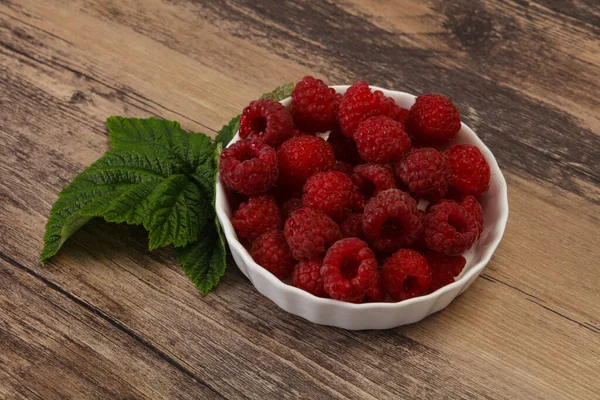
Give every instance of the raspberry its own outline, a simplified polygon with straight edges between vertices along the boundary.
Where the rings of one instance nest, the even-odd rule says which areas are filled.
[[[322,138],[313,136],[301,136],[292,138],[283,143],[278,150],[277,154],[279,161],[279,171],[281,180],[288,186],[295,188],[301,188],[309,177],[318,172],[330,170],[334,167],[335,161],[333,150],[329,144]]]
[[[261,235],[253,242],[251,252],[253,260],[281,280],[289,276],[296,262],[292,255],[284,235],[282,231],[272,230]]]
[[[396,105],[393,99],[384,95],[381,91],[377,90],[373,93],[365,81],[359,81],[347,89],[346,93],[344,94],[340,103],[338,115],[338,121],[345,136],[352,138],[359,124],[363,121],[374,116],[385,116],[393,118],[397,115]]]
[[[400,249],[389,258],[383,266],[381,271],[383,284],[385,290],[394,300],[399,301],[418,296],[428,293],[432,280],[432,272],[425,258],[419,252],[409,249]]]
[[[343,135],[340,128],[337,124],[329,134],[327,142],[330,143],[333,149],[336,160],[344,161],[352,165],[356,165],[363,162],[359,154],[354,140]]]
[[[452,200],[442,200],[429,208],[426,214],[423,222],[424,226],[423,236],[427,247],[435,251],[448,255],[458,255],[469,249],[477,239],[480,233],[479,224],[474,216],[458,203]]]
[[[365,199],[369,199],[380,192],[385,190],[394,188],[396,187],[394,177],[390,169],[385,166],[376,164],[363,164],[355,167],[351,177],[353,182],[361,191]]]
[[[399,122],[403,124],[405,124],[405,122],[409,112],[409,110],[398,106],[396,106],[394,119]]]
[[[310,76],[305,76],[302,80],[298,82],[292,92],[291,113],[295,123],[299,128],[310,133],[330,131],[336,123],[338,109],[341,96],[336,93],[334,89],[328,87],[322,80],[314,78]]]
[[[465,196],[460,203],[467,212],[474,216],[479,228],[479,233],[478,238],[483,230],[483,222],[484,224],[482,207],[473,196]]]
[[[340,229],[344,238],[353,237],[363,239],[362,219],[363,213],[355,213],[340,223]]]
[[[234,189],[241,193],[248,195],[252,195],[267,191],[277,180],[278,174],[277,155],[273,148],[259,141],[241,140],[222,150],[220,157],[220,162],[219,169],[220,175],[225,185]]]
[[[480,150],[476,146],[465,144],[451,146],[444,154],[447,163],[451,171],[450,184],[461,193],[466,195],[481,196],[489,188],[490,178],[490,167]]]
[[[331,245],[341,238],[341,233],[339,227],[334,221],[321,211],[307,208],[301,208],[293,213],[285,222],[284,232],[286,239],[294,257],[299,260],[320,255]]]
[[[259,139],[263,141],[267,144],[275,147],[290,137],[293,127],[293,120],[289,111],[281,104],[272,100],[257,100],[252,102],[244,109],[240,119],[240,125],[239,134],[242,139]]]
[[[386,116],[377,116],[367,119],[359,124],[354,135],[354,139],[361,158],[369,162],[376,163],[386,163],[394,161],[400,158],[402,154],[409,150],[411,142],[404,130],[404,126],[400,123]]]
[[[300,198],[291,198],[283,203],[281,206],[281,212],[284,220],[288,218],[291,214],[302,207],[302,202]]]
[[[461,127],[461,121],[459,112],[452,102],[446,97],[440,94],[425,94],[417,97],[416,101],[409,111],[405,124],[407,132],[415,142],[426,145],[435,146],[440,146],[449,143],[456,135]]]
[[[335,164],[333,169],[337,171],[341,172],[349,176],[351,176],[353,169],[352,165],[346,162],[337,160]]]
[[[373,252],[364,241],[357,238],[346,238],[337,242],[328,250],[323,262],[321,270],[321,275],[324,280],[324,288],[331,298],[343,301],[358,303],[362,301],[365,297],[367,292],[372,285],[377,269],[377,261]]]
[[[300,261],[294,268],[292,274],[292,285],[305,291],[319,297],[328,297],[328,296],[324,289],[323,280],[320,271],[322,266],[323,260],[321,257],[317,256],[312,258]]]
[[[448,188],[448,180],[450,177],[450,171],[445,161],[442,153],[432,148],[419,148],[411,151],[395,165],[395,174],[408,188],[411,194],[417,197],[421,197],[431,201],[437,201],[444,197]]]
[[[403,247],[409,247],[419,240],[422,230],[422,218],[415,201],[408,194],[397,189],[389,189],[379,193],[365,206],[363,216],[363,233],[375,251],[382,252],[393,252]]]
[[[368,301],[373,302],[380,302],[384,301],[385,297],[385,292],[383,286],[383,282],[381,276],[381,272],[377,271],[373,279],[371,287],[367,291],[366,295]]]
[[[423,254],[431,269],[432,273],[432,281],[430,289],[431,293],[446,285],[454,282],[454,278],[460,275],[466,263],[464,256],[452,256],[444,255],[427,249]]]
[[[302,203],[304,207],[317,209],[325,213],[335,221],[339,221],[351,215],[354,198],[355,188],[350,177],[338,171],[327,171],[317,173],[308,179],[303,188]]]
[[[274,199],[268,195],[260,195],[255,197],[251,197],[245,202],[240,205],[231,218],[231,222],[239,238],[247,240],[251,242],[264,233],[270,230],[282,229],[283,222],[280,211]]]

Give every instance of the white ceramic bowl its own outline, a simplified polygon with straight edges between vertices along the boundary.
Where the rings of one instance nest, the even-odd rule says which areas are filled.
[[[484,214],[484,230],[478,242],[464,255],[467,261],[465,268],[455,282],[443,287],[429,295],[418,297],[395,303],[377,303],[355,304],[317,297],[283,282],[257,264],[239,241],[230,220],[233,211],[228,203],[220,177],[217,178],[216,210],[236,264],[243,274],[250,280],[257,290],[287,312],[300,316],[314,323],[339,327],[352,330],[375,329],[386,329],[416,322],[448,306],[450,302],[468,288],[479,275],[487,264],[502,238],[508,218],[508,209],[507,188],[505,180],[492,153],[469,127],[463,124],[453,143],[468,143],[477,146],[482,152],[491,167],[491,181],[489,190],[480,198]],[[407,93],[372,87],[393,98],[399,106],[409,109],[415,101],[415,96]],[[331,86],[339,93],[344,93],[349,86]],[[285,106],[289,106],[291,98],[281,101]],[[237,134],[229,145],[240,139]]]

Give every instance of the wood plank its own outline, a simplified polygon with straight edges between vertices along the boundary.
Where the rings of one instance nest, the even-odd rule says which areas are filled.
[[[0,277],[3,289],[0,296],[0,395],[5,399],[20,398],[58,399],[71,398],[187,398],[208,397],[215,398],[219,395],[194,376],[185,373],[175,367],[160,352],[151,350],[136,338],[117,329],[93,310],[82,307],[58,289],[20,267],[0,259]]]
[[[501,49],[492,33],[482,47],[460,33],[461,20],[443,24],[454,12],[437,3],[405,2],[397,19],[377,2],[355,2],[348,10],[330,3],[205,2],[121,1],[4,1],[0,6],[0,58],[2,86],[0,112],[0,212],[0,250],[4,256],[80,300],[83,307],[101,311],[108,319],[175,361],[185,371],[227,397],[274,397],[281,393],[316,397],[593,398],[599,395],[594,373],[598,370],[600,317],[597,306],[598,212],[598,176],[591,163],[597,143],[597,100],[583,92],[585,78],[589,89],[598,88],[598,61],[592,52],[594,39],[581,24],[539,11],[549,2],[531,2],[532,26],[528,28],[518,3],[479,2],[495,27],[502,11],[516,20],[526,43],[512,50]],[[138,116],[152,114],[181,121],[186,128],[196,130],[217,129],[259,92],[307,73],[321,73],[331,81],[346,82],[362,77],[381,85],[417,92],[443,88],[458,101],[469,124],[473,125],[500,158],[509,180],[512,213],[505,239],[484,276],[446,310],[416,325],[383,332],[352,332],[316,326],[284,313],[260,295],[231,267],[222,286],[213,294],[201,298],[175,264],[170,251],[146,252],[145,234],[137,229],[94,222],[75,237],[45,270],[36,266],[43,229],[51,205],[61,187],[106,149],[105,116],[115,114]],[[549,36],[551,56],[577,37],[581,71],[564,102],[549,96],[552,75],[564,73],[564,59],[537,57],[524,68],[531,74],[543,61],[549,63],[542,75],[524,85],[506,79],[535,37],[531,30],[543,21],[560,32]],[[494,62],[486,64],[486,46],[499,52]],[[518,127],[539,129],[524,136]],[[488,77],[497,74],[505,80],[501,85]],[[325,38],[323,25],[334,31]],[[35,371],[43,380],[45,371]]]

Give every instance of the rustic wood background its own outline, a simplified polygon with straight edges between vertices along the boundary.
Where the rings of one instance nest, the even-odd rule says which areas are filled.
[[[243,398],[436,398],[600,399],[600,188],[600,6],[597,0],[520,0],[294,1],[244,0],[232,1],[154,0],[0,0],[0,399]],[[180,121],[186,129],[212,134],[261,92],[312,73],[335,85],[363,79],[380,86],[416,93],[440,91],[455,99],[464,117],[495,153],[508,181],[511,215],[505,237],[482,277],[447,309],[416,324],[386,331],[353,332],[313,325],[284,312],[257,293],[232,264],[219,290],[202,298],[175,263],[171,250],[148,252],[144,231],[94,221],[73,237],[46,269],[37,264],[45,222],[61,188],[107,149],[106,116],[156,116]]]

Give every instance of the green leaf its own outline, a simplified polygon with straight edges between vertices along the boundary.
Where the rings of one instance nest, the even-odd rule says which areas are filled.
[[[190,133],[183,130],[178,122],[162,120],[151,118],[146,119],[126,118],[118,116],[114,116],[107,119],[107,123],[111,145],[114,149],[133,150],[140,152],[160,150],[169,153],[188,167],[188,171],[192,171],[199,165],[205,162],[214,153],[215,145],[208,136],[201,133]]]
[[[259,99],[263,100],[266,99],[270,99],[278,102],[286,98],[290,97],[293,90],[295,86],[295,82],[289,82],[279,87],[268,93],[261,95]]]
[[[207,226],[205,230],[200,236],[198,241],[185,247],[176,248],[176,256],[180,265],[199,291],[204,295],[209,292],[218,284],[226,269],[226,252],[225,241],[217,218],[214,218],[214,225]]]
[[[198,240],[199,234],[214,217],[214,210],[210,205],[212,199],[187,175],[177,174],[168,177],[159,184],[148,198],[147,217],[144,222],[144,226],[149,232],[149,246],[151,250],[172,244],[176,247],[181,247]]]
[[[239,129],[240,115],[238,115],[230,120],[228,124],[223,126],[216,136],[215,141],[217,143],[222,143],[223,146],[227,146],[228,144],[233,138]]]

